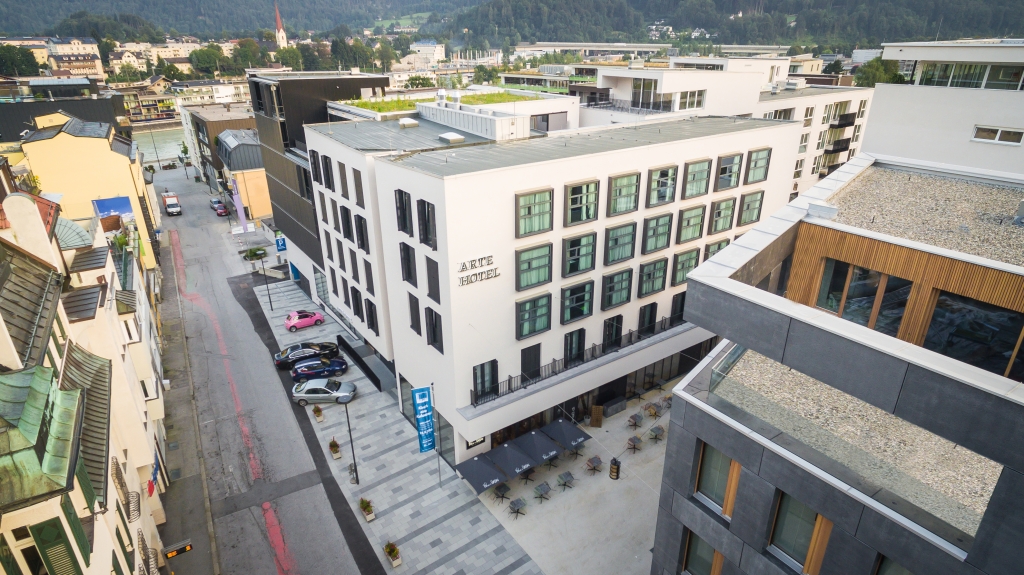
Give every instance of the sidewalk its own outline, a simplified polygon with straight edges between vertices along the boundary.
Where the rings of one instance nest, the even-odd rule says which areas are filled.
[[[357,502],[364,497],[373,502],[376,519],[372,522],[358,521],[382,563],[390,573],[468,575],[486,574],[509,575],[542,574],[540,569],[480,500],[445,462],[439,462],[435,453],[419,453],[416,431],[398,410],[395,398],[389,393],[380,393],[355,363],[351,361],[349,371],[342,379],[356,383],[358,396],[348,407],[358,466],[360,485],[349,483],[348,466],[353,457],[344,405],[322,404],[325,422],[317,423],[308,407],[306,412],[319,445],[355,516],[362,518]],[[314,341],[329,334],[329,340],[346,331],[327,315],[327,321],[314,332],[305,330],[292,334],[283,328],[283,315],[290,309],[314,306],[294,283],[287,281],[270,285],[270,296],[274,302],[274,311],[270,312],[265,285],[253,288],[281,348],[298,341]],[[393,570],[381,548],[389,540],[399,545],[403,563]],[[333,437],[341,446],[342,459],[333,460],[326,445]]]

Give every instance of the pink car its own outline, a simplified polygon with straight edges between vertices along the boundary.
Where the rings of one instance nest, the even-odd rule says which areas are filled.
[[[299,310],[289,314],[285,320],[285,326],[290,332],[294,332],[301,328],[312,326],[318,326],[322,324],[324,320],[323,316],[318,312]]]

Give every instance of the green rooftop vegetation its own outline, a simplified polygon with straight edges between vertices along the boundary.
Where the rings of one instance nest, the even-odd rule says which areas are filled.
[[[431,97],[426,99],[398,99],[371,101],[372,100],[358,100],[345,102],[343,104],[373,111],[379,113],[385,113],[416,110],[416,103],[424,103],[432,101]]]
[[[506,92],[494,92],[489,93],[465,95],[461,97],[461,103],[468,105],[482,105],[506,103],[541,99],[539,96],[533,96],[510,94]]]

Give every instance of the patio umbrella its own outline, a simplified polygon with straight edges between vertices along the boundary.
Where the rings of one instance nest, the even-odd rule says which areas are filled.
[[[510,443],[504,443],[500,447],[493,449],[485,454],[486,457],[507,475],[512,478],[527,470],[537,466],[536,461],[531,457],[525,453],[518,447]]]
[[[531,431],[531,432],[516,438],[512,443],[518,447],[525,453],[540,463],[556,458],[559,452],[564,450],[546,435],[537,431]]]
[[[539,430],[567,450],[572,450],[577,449],[581,444],[592,437],[581,430],[575,425],[563,419],[559,419]]]
[[[478,494],[482,493],[489,488],[506,480],[506,475],[496,467],[493,463],[483,456],[478,456],[472,458],[457,465],[456,468],[460,475],[475,489]]]

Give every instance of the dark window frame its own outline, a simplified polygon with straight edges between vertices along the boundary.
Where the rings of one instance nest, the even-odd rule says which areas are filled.
[[[530,191],[516,193],[514,198],[515,206],[514,212],[515,216],[515,236],[517,239],[551,231],[553,229],[554,193],[553,188],[543,188]],[[547,202],[549,206],[548,217],[549,222],[548,227],[527,233],[521,233],[521,224],[523,217],[520,211],[522,207],[520,203],[521,199],[526,196],[531,196],[543,193],[549,193],[549,198]],[[529,217],[535,217],[531,214]]]
[[[437,251],[436,213],[434,204],[421,199],[417,201],[417,212],[419,228],[419,242],[423,245],[430,246],[433,251]]]
[[[735,154],[730,154],[718,157],[714,174],[715,179],[714,192],[724,191],[734,189],[740,186],[743,180],[742,176],[743,172],[743,153],[737,153]],[[738,158],[739,160],[736,169],[736,184],[728,187],[721,187],[720,184],[722,164],[722,161],[729,158]]]
[[[695,241],[704,237],[704,226],[707,216],[708,207],[705,203],[681,208],[678,214],[678,219],[676,227],[676,245],[679,245]],[[683,239],[681,236],[683,229],[684,216],[685,212],[700,208],[700,221],[697,226],[698,234],[692,238]]]
[[[637,292],[637,298],[638,300],[661,292],[665,290],[668,284],[669,266],[669,257],[664,257],[656,260],[640,264],[638,273]],[[654,268],[660,264],[663,265],[661,277],[660,287],[651,291],[644,293],[642,291],[645,279],[644,278],[645,270]]]
[[[321,158],[321,164],[323,184],[326,188],[333,192],[335,191],[334,175],[333,170],[333,162],[329,156],[323,155]]]
[[[729,197],[713,202],[710,207],[709,214],[706,214],[707,226],[707,236],[711,236],[729,231],[734,227],[734,220],[736,201],[736,197]],[[727,218],[722,217],[715,218],[714,213],[718,210],[718,206],[732,201],[732,211]],[[714,230],[715,220],[721,220],[728,221],[728,227],[718,230]]]
[[[443,322],[439,313],[429,307],[425,307],[424,312],[426,328],[427,344],[439,351],[443,356]]]
[[[633,221],[624,224],[605,228],[604,255],[603,261],[605,266],[612,265],[623,261],[627,261],[635,257],[636,251],[637,222]],[[629,256],[614,260],[609,259],[610,248],[609,244],[611,239],[611,233],[617,230],[632,226],[631,243],[631,247]]]
[[[632,298],[632,286],[633,268],[623,269],[602,276],[601,299],[601,310],[605,311],[628,304]],[[625,273],[628,275],[625,288],[616,289],[615,292],[624,291],[626,297],[624,301],[614,304],[610,304],[606,301],[609,294],[609,286],[615,277]]]
[[[308,162],[310,169],[312,181],[322,185],[322,181],[320,173],[321,166],[320,165],[320,157],[318,152],[314,150],[309,150],[308,157]]]
[[[351,286],[350,290],[352,298],[352,307],[354,315],[360,319],[360,320],[365,322],[365,319],[362,304],[363,299],[360,291],[355,286]]]
[[[560,297],[561,301],[560,312],[560,324],[565,325],[591,317],[594,312],[594,280],[587,280],[587,281],[567,286],[562,287]],[[569,295],[566,293],[571,290],[588,287],[589,285],[589,298],[586,300],[589,304],[589,310],[583,315],[570,319],[566,319],[566,313],[571,306],[569,304]]]
[[[562,243],[562,278],[572,277],[595,269],[597,261],[597,231],[563,238]],[[570,260],[569,251],[569,242],[582,239],[588,237],[592,237],[591,263],[589,267],[580,269],[570,273],[568,269]]]
[[[415,249],[411,246],[403,242],[399,242],[400,260],[400,267],[402,275],[402,279],[417,288],[418,286],[416,255]]]
[[[553,269],[554,259],[553,244],[549,242],[548,243],[531,246],[515,250],[515,281],[516,291],[523,291],[549,283],[553,281]],[[544,248],[548,249],[547,279],[534,284],[524,285],[521,281],[521,258],[524,253]]]
[[[421,330],[421,322],[419,300],[414,294],[408,292],[408,296],[410,319],[410,328],[418,335],[422,335]]]
[[[395,194],[397,223],[399,232],[404,233],[410,237],[414,237],[414,228],[412,212],[412,200],[410,194],[400,189],[396,189]]]
[[[707,243],[704,247],[704,257],[702,261],[707,261],[711,257],[716,254],[730,245],[731,241],[729,238],[724,238],[714,242]],[[722,245],[712,253],[711,250],[712,247],[725,243]]]
[[[679,169],[678,165],[673,164],[652,168],[648,170],[648,182],[645,203],[645,208],[651,208],[672,203],[676,198],[676,192],[678,188],[679,178]],[[671,194],[668,200],[656,202],[652,202],[652,197],[656,180],[655,173],[663,170],[672,170],[672,179]]]
[[[699,160],[684,163],[683,175],[680,180],[681,186],[681,200],[686,200],[707,195],[711,192],[711,177],[714,170],[714,160],[710,158]],[[703,193],[691,195],[687,195],[687,191],[691,167],[700,164],[707,164],[706,176],[704,180],[704,185],[705,189]]]
[[[600,212],[600,181],[595,179],[591,180],[585,180],[564,185],[563,212],[563,227],[570,227],[598,220]],[[594,201],[582,205],[587,206],[592,206],[593,213],[593,217],[570,222],[571,209],[571,190],[574,188],[587,186],[594,185]]]
[[[666,249],[671,245],[673,213],[669,212],[649,217],[644,219],[643,230],[641,237],[641,255],[645,255],[657,252]],[[664,235],[665,239],[664,245],[650,249],[647,246],[648,232],[650,228],[657,221],[667,217],[668,219]]]
[[[363,190],[362,175],[360,170],[352,168],[354,188],[356,197],[355,202],[357,206],[365,208]]]
[[[642,186],[642,174],[639,172],[628,172],[626,173],[609,176],[608,181],[608,188],[606,213],[606,217],[613,217],[638,211],[640,208],[639,194]],[[634,208],[627,210],[617,212],[613,211],[613,206],[614,202],[617,197],[613,193],[616,188],[613,181],[628,177],[636,177],[636,190],[634,194]]]
[[[737,211],[737,220],[736,227],[750,225],[759,222],[763,210],[764,194],[764,190],[760,190],[740,195],[739,208]],[[747,198],[754,196],[759,196],[759,204],[757,208],[757,215],[754,219],[747,221],[743,221],[745,211],[745,205]]]
[[[344,199],[349,199],[349,193],[347,173],[346,165],[342,162],[337,162],[339,171],[340,194]]]
[[[689,271],[686,275],[688,276],[677,282],[676,278],[680,263],[683,259],[683,257],[691,254],[695,254],[694,260],[696,263],[690,271],[696,268],[700,263],[700,256],[701,248],[697,247],[692,249],[677,253],[673,257],[671,272],[671,286],[675,287],[687,283]]]
[[[440,288],[439,267],[436,261],[428,257],[425,257],[425,262],[427,270],[428,284],[428,290],[427,297],[440,304]]]
[[[743,181],[744,185],[754,184],[766,181],[768,177],[770,167],[772,148],[770,147],[766,147],[748,151]],[[763,152],[768,151],[768,156],[764,168],[764,177],[757,180],[751,180],[750,176],[753,154]]]
[[[371,253],[370,246],[368,228],[368,224],[365,218],[357,214],[354,217],[355,230],[356,234],[356,241],[357,247],[368,255]]]
[[[343,205],[339,208],[342,222],[342,233],[344,238],[353,242],[355,241],[352,220],[352,213],[349,207]]]
[[[367,260],[364,259],[365,285],[367,293],[371,295],[375,295],[375,291],[373,281],[373,275],[371,263]]]
[[[552,326],[551,317],[553,299],[551,293],[544,293],[522,300],[516,302],[515,307],[516,311],[515,334],[517,341],[527,339],[551,330]],[[540,301],[547,299],[546,305],[547,325],[542,329],[523,335],[522,330],[524,323],[522,319],[522,306],[526,304]],[[534,315],[534,321],[541,316]]]

